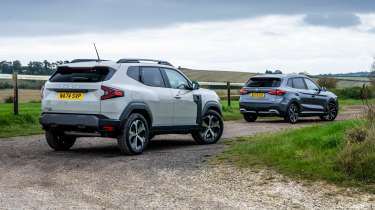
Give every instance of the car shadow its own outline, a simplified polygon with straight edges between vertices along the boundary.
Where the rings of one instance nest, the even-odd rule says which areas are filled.
[[[116,157],[123,156],[121,153],[116,141],[113,141],[113,143],[105,145],[86,143],[91,140],[84,140],[85,142],[74,147],[68,151],[52,151],[48,152],[48,156],[52,154],[55,156],[65,157],[80,156],[99,156],[108,158],[112,158]],[[158,139],[151,140],[147,148],[144,153],[148,153],[150,151],[155,152],[163,152],[171,150],[176,150],[188,147],[195,146],[201,146],[196,144],[193,140],[185,139],[163,139],[162,137],[158,137]],[[131,157],[133,156],[128,156]]]
[[[324,121],[323,121],[318,118],[311,117],[308,117],[304,118],[300,118],[296,124],[306,124],[311,123],[326,122]],[[281,123],[290,124],[290,123],[281,118],[279,119],[269,119],[265,118],[258,120],[253,123]]]

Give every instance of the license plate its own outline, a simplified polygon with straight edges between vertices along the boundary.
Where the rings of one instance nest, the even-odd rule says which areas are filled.
[[[253,97],[265,97],[265,94],[263,93],[259,93],[253,92],[255,93],[250,93],[250,96]]]
[[[78,92],[59,92],[58,95],[58,99],[61,100],[83,100],[84,97],[84,93]]]

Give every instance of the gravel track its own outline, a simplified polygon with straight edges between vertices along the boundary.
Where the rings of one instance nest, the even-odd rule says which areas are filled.
[[[155,137],[143,155],[135,156],[121,156],[115,140],[99,138],[86,138],[80,139],[70,152],[55,152],[49,149],[43,135],[4,139],[0,140],[0,209],[337,209],[371,209],[375,204],[375,196],[371,194],[361,193],[353,189],[345,189],[321,182],[307,183],[292,180],[269,169],[260,170],[252,169],[239,169],[229,165],[219,165],[207,164],[208,159],[221,152],[225,147],[224,142],[233,137],[252,135],[259,133],[305,126],[321,122],[314,119],[308,119],[296,125],[291,125],[278,120],[265,120],[254,123],[246,123],[242,121],[225,122],[224,139],[215,145],[196,145],[188,135],[167,135]],[[339,116],[339,120],[355,117],[359,110],[354,108],[347,110]]]

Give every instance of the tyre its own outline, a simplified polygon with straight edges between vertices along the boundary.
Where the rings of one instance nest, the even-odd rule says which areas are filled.
[[[120,149],[122,154],[131,155],[135,155],[140,154],[144,151],[148,144],[149,140],[149,128],[148,124],[146,120],[141,114],[136,113],[132,114],[131,114],[127,120],[124,125],[122,134],[118,137],[118,145]]]
[[[297,105],[298,104],[293,103],[291,104],[290,104],[287,110],[287,111],[286,115],[284,119],[288,122],[294,124],[298,122],[299,116],[299,109]]]
[[[57,132],[53,130],[47,130],[45,134],[47,142],[50,147],[56,151],[64,151],[68,150],[75,144],[76,138],[76,137],[66,135],[62,133]]]
[[[327,113],[328,114],[321,116],[320,115],[320,119],[324,121],[331,121],[335,120],[338,114],[338,110],[337,105],[335,102],[331,102],[328,104]]]
[[[255,114],[243,114],[244,119],[248,122],[252,122],[256,121],[258,116]]]
[[[210,110],[203,116],[202,121],[201,129],[192,133],[192,135],[195,141],[199,144],[213,144],[217,142],[221,137],[223,132],[224,127],[223,122],[222,116],[217,112],[212,110]]]

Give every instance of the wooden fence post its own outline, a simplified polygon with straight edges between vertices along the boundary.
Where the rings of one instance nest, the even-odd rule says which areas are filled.
[[[19,106],[18,108],[19,104],[18,91],[18,76],[17,72],[14,72],[13,75],[13,87],[14,91],[13,96],[13,104],[14,114],[17,115],[19,114]]]
[[[227,83],[227,95],[228,107],[231,107],[231,88],[229,80]]]

